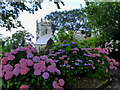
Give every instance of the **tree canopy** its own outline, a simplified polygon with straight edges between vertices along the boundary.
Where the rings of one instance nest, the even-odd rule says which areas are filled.
[[[83,32],[81,33],[84,33],[91,30],[89,29],[91,28],[88,28],[86,23],[87,21],[86,17],[84,12],[81,11],[81,9],[75,9],[73,10],[65,11],[59,12],[61,11],[56,11],[51,13],[44,18],[46,18],[52,22],[55,28],[55,30],[60,30],[62,28],[66,28],[66,30],[81,31]]]
[[[102,41],[101,42],[109,41],[110,39],[117,40],[117,39],[120,40],[119,36],[120,34],[120,2],[89,2],[88,6],[83,9],[83,11],[85,11],[88,21],[88,24],[90,28],[92,28],[93,31],[96,37],[98,37],[98,36],[102,39],[98,39]]]
[[[27,2],[31,5],[29,7],[26,2],[7,2],[9,1],[4,2],[0,2],[0,8],[1,6],[0,14],[0,18],[1,16],[0,21],[0,26],[5,27],[6,27],[6,30],[11,30],[11,28],[15,28],[20,27],[24,28],[21,23],[21,22],[16,19],[18,18],[21,11],[23,12],[24,11],[28,11],[29,13],[33,13],[39,9],[39,8],[42,9],[41,2],[42,4],[43,0],[36,0],[38,1]],[[60,8],[59,3],[62,3],[64,6],[64,2],[61,0],[54,0],[54,2],[57,6],[59,10]],[[51,0],[50,0],[48,1],[53,1]]]
[[[7,52],[20,46],[22,46],[33,45],[32,41],[31,41],[33,37],[32,34],[31,34],[25,30],[23,31],[19,30],[17,31],[13,34],[12,35],[11,37],[8,37],[3,40],[2,41],[3,52]]]

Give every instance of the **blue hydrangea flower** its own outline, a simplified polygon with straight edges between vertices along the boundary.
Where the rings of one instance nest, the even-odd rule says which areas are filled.
[[[66,67],[70,67],[70,65],[66,65]]]
[[[64,44],[64,46],[71,46],[68,44]]]
[[[64,49],[58,49],[58,51],[62,51]]]
[[[78,62],[82,63],[84,61],[82,60],[75,60]]]
[[[88,66],[90,65],[85,63],[84,66]]]
[[[73,41],[72,44],[76,44],[77,43]]]
[[[49,54],[49,56],[53,56],[53,54]]]
[[[62,54],[60,52],[56,52],[55,54]]]
[[[67,40],[64,40],[65,43]]]
[[[88,55],[84,53],[83,56],[91,56],[89,55]]]
[[[64,44],[59,45],[62,46],[64,46]]]
[[[75,66],[80,66],[80,64],[78,63],[74,63]]]

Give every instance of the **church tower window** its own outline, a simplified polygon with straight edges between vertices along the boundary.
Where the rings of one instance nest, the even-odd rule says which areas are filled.
[[[47,34],[47,28],[45,31],[45,34]]]

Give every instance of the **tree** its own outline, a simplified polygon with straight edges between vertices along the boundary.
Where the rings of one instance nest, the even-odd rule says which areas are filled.
[[[23,47],[28,45],[32,45],[33,44],[31,40],[33,38],[32,34],[31,34],[25,30],[24,31],[18,30],[19,31],[15,31],[17,32],[11,35],[13,36],[5,38],[6,39],[2,41],[2,44],[3,52],[9,52],[10,50],[18,48],[19,46],[23,46]]]
[[[110,39],[116,40],[120,40],[119,36],[120,34],[120,2],[88,2],[90,3],[86,5],[89,5],[82,10],[85,11],[88,21],[88,24],[90,28],[92,28],[93,31],[95,36],[99,38],[99,42],[100,40],[101,44],[103,44],[107,41],[110,41]]]
[[[31,13],[35,14],[33,13],[39,9],[39,8],[42,9],[41,4],[43,1],[44,0],[36,0],[38,1],[29,2],[30,6],[29,6],[24,2],[6,2],[8,1],[4,2],[0,2],[0,8],[1,6],[0,13],[0,18],[1,16],[0,21],[0,26],[5,27],[6,27],[7,32],[9,30],[11,30],[11,28],[15,28],[20,27],[24,28],[21,23],[21,22],[16,19],[18,18],[21,11],[23,12],[24,11],[29,11],[27,12]],[[64,2],[61,0],[54,0],[54,2],[57,6],[60,10],[59,2],[60,4],[61,2],[64,6]],[[52,0],[48,0],[50,1]]]
[[[51,21],[53,25],[55,28],[54,30],[60,30],[62,28],[66,28],[66,30],[78,31],[82,31],[82,33],[84,33],[88,34],[89,37],[90,35],[90,33],[88,33],[90,29],[90,27],[89,29],[85,23],[87,22],[86,19],[85,13],[80,10],[82,9],[75,9],[73,10],[65,11],[59,12],[61,11],[56,11],[51,13],[44,18],[46,18]]]

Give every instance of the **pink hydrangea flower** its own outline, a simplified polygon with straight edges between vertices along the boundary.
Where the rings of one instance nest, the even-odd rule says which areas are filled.
[[[52,86],[56,89],[64,90],[63,89],[63,88],[58,85],[56,81],[53,81]]]
[[[9,64],[8,64],[4,66],[3,69],[6,73],[7,72],[13,70],[13,67]]]
[[[110,66],[113,66],[113,63],[110,63]]]
[[[54,62],[59,62],[59,60],[54,60]]]
[[[90,57],[96,57],[96,54],[89,53]]]
[[[27,58],[26,63],[28,66],[32,66],[34,64],[32,60],[28,59]]]
[[[102,64],[105,64],[104,60],[103,62],[102,60]]]
[[[0,70],[2,70],[3,66],[4,65],[0,65]]]
[[[18,64],[15,64],[15,67],[20,67],[20,66],[19,62]]]
[[[32,46],[28,45],[30,46],[26,46],[26,48],[32,49]]]
[[[46,66],[41,66],[43,67],[40,67],[41,72],[44,72],[46,70]]]
[[[41,70],[39,69],[35,69],[34,71],[34,75],[40,75],[41,74]]]
[[[15,50],[21,51],[25,51],[26,49],[25,48],[21,46],[22,47],[19,47]]]
[[[58,74],[59,76],[61,73],[61,71],[57,69],[55,70]]]
[[[117,67],[114,67],[115,70],[117,70]]]
[[[40,61],[40,57],[36,56],[35,56],[31,59],[35,62],[39,62]]]
[[[108,57],[107,61],[111,61],[110,57],[109,59]]]
[[[55,89],[58,85],[56,81],[53,81],[52,85]]]
[[[69,61],[64,61],[64,64],[67,64],[68,62]]]
[[[34,64],[34,69],[40,69],[40,65],[41,64],[38,63]]]
[[[0,77],[1,79],[4,75],[4,71],[2,70],[0,70]]]
[[[114,66],[110,65],[112,66],[109,66],[110,69],[114,69]]]
[[[19,67],[15,67],[17,68],[14,68],[13,73],[15,76],[18,76],[20,72],[20,68]]]
[[[13,50],[9,53],[13,54],[17,54],[18,52],[18,50]]]
[[[56,68],[53,66],[51,65],[47,67],[47,70],[50,72],[55,72]]]
[[[49,63],[53,63],[55,62],[51,59],[46,59],[45,62]]]
[[[59,79],[59,81],[58,81],[60,86],[64,86],[65,81],[63,79]]]
[[[115,59],[111,59],[114,64],[116,61]]]
[[[27,85],[21,85],[20,88],[20,90],[25,90],[23,89],[28,90],[29,86]]]
[[[61,56],[64,58],[65,58],[68,56],[66,55]]]
[[[39,65],[42,67],[43,66],[45,66],[45,61],[39,61]]]
[[[22,67],[27,67],[27,66],[26,62],[23,63],[22,61],[20,64],[20,67],[24,68]]]
[[[50,64],[53,66],[56,67],[56,63],[54,62]]]
[[[105,50],[107,49],[102,49],[101,47],[98,51],[99,53],[108,54],[110,54]]]
[[[44,55],[43,55],[39,57],[41,58],[40,59],[44,60],[48,59],[48,56]]]
[[[26,59],[22,59],[18,62],[22,63],[26,63]]]
[[[114,65],[119,66],[119,62],[115,62]]]
[[[71,50],[79,51],[79,49],[78,48],[74,48]]]
[[[13,76],[13,72],[11,71],[7,72],[6,72],[5,76],[4,74],[5,80],[8,80],[12,78]]]
[[[13,55],[9,55],[8,58],[8,60],[14,60],[15,58],[15,56]]]
[[[28,48],[26,48],[26,52],[27,54],[32,52],[31,51],[29,48]]]
[[[20,71],[21,75],[24,75],[28,73],[30,69],[27,67],[23,67],[25,68],[20,68]]]
[[[49,73],[48,72],[44,72],[42,75],[42,76],[44,79],[48,79],[49,77]]]
[[[73,51],[72,53],[77,53],[77,51]]]
[[[9,57],[4,57],[0,60],[2,61],[2,65],[7,64],[8,58]]]

